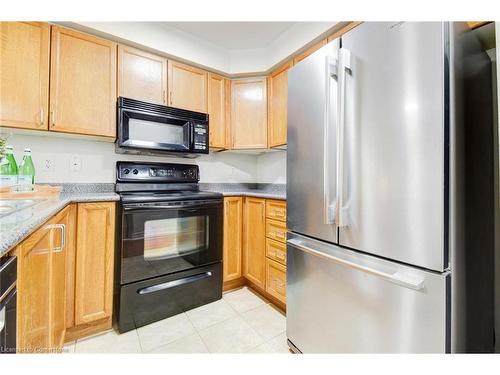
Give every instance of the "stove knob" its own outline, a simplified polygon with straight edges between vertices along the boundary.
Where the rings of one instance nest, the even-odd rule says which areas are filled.
[[[139,174],[138,173],[138,170],[136,169],[135,169],[131,172],[135,175]]]
[[[123,172],[125,174],[129,174],[130,172],[130,170],[128,169],[124,169]]]

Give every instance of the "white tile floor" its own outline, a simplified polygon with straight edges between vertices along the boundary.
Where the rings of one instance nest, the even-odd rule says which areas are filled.
[[[120,335],[113,331],[108,332],[74,342],[65,346],[65,352],[75,353],[290,353],[287,346],[285,330],[286,326],[285,316],[246,287],[241,289],[224,294],[222,299],[212,303]]]

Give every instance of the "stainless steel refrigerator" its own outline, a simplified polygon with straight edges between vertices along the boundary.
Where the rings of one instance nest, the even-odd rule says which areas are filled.
[[[493,320],[494,204],[493,161],[495,144],[493,135],[491,62],[474,35],[462,23],[386,22],[365,22],[325,46],[292,68],[288,74],[287,221],[289,231],[287,245],[287,336],[291,349],[305,353],[454,352],[490,352],[494,344]]]

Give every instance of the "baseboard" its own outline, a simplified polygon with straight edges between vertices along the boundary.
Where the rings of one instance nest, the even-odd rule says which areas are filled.
[[[286,304],[272,296],[263,289],[255,284],[248,280],[246,280],[246,285],[263,298],[272,304],[280,310],[286,315]]]
[[[244,277],[240,277],[240,278],[228,281],[223,283],[223,292],[226,292],[235,289],[239,288],[246,285],[246,280]]]

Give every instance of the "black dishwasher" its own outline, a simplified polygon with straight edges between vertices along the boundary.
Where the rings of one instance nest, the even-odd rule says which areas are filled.
[[[16,295],[17,261],[16,257],[10,257],[6,256],[0,259],[0,353],[16,353]]]

